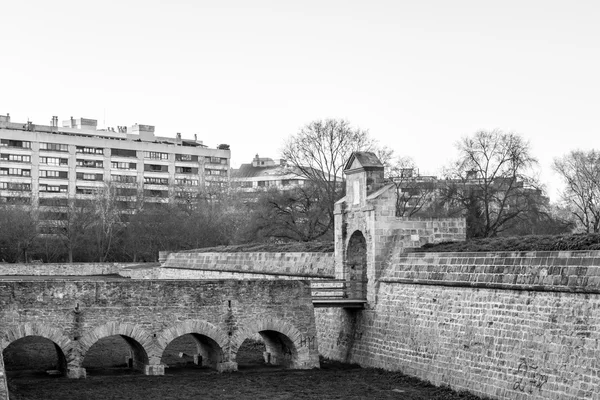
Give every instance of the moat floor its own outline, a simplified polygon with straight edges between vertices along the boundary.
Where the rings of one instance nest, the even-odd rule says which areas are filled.
[[[326,362],[321,370],[283,370],[271,367],[251,368],[234,373],[220,374],[208,369],[192,368],[170,368],[165,376],[153,377],[108,370],[81,380],[71,380],[61,377],[52,377],[23,372],[15,372],[10,379],[10,400],[34,399],[55,400],[94,400],[123,399],[135,400],[148,399],[174,400],[197,399],[387,399],[426,400],[459,399],[477,400],[475,396],[453,392],[444,388],[438,388],[397,373],[373,369],[365,369],[334,363],[329,366]]]
[[[221,374],[207,367],[198,367],[184,358],[178,357],[179,352],[193,352],[194,348],[188,336],[184,335],[170,345],[164,353],[162,361],[169,366],[164,376],[146,376],[125,368],[124,360],[129,352],[129,347],[121,337],[112,337],[101,340],[90,350],[84,362],[88,375],[87,379],[74,380],[59,376],[48,375],[45,371],[55,369],[56,352],[52,343],[45,339],[30,337],[15,342],[2,353],[6,364],[11,400],[127,400],[261,399],[342,399],[467,400],[480,400],[477,396],[457,393],[445,388],[439,388],[399,373],[360,367],[322,359],[321,369],[305,370],[288,370],[265,364],[263,359],[264,343],[247,339],[239,350],[237,356],[239,372]]]

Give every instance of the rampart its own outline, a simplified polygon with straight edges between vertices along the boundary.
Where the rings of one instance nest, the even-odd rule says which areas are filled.
[[[246,253],[237,252],[227,253],[211,252],[207,253],[199,252],[181,252],[179,253],[170,253],[159,268],[138,268],[126,269],[120,272],[121,275],[138,279],[269,279],[334,279],[334,253],[297,252],[286,253],[252,252]]]
[[[306,252],[288,253],[266,252],[231,253],[179,252],[169,254],[162,268],[183,269],[207,272],[207,277],[214,272],[226,272],[268,275],[269,274],[282,276],[289,275],[298,277],[303,276],[308,278],[317,277],[334,277],[334,266],[333,253],[310,253]]]
[[[16,275],[25,276],[75,276],[98,275],[105,275],[118,274],[124,268],[132,266],[137,264],[117,263],[75,263],[71,264],[67,263],[32,263],[22,264],[0,263],[0,276],[12,276]]]
[[[442,385],[498,399],[600,399],[600,251],[574,251],[568,252],[485,253],[419,253],[395,255],[381,274],[375,295],[376,302],[371,302],[367,310],[316,309],[320,351],[324,356],[367,366],[396,370]]]

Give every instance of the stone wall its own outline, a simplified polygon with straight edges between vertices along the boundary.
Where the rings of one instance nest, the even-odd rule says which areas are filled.
[[[378,282],[375,302],[371,302],[367,310],[315,309],[320,353],[327,357],[368,366],[400,371],[442,385],[498,399],[600,399],[600,252],[590,251],[565,252],[489,253],[418,253],[393,256]]]
[[[133,269],[125,269],[118,273],[122,276],[137,279],[167,279],[218,280],[225,279],[248,280],[264,279],[269,280],[292,279],[332,279],[334,276],[308,275],[280,274],[265,272],[247,272],[221,271],[214,269],[198,269],[176,268],[167,268],[157,267],[159,268]]]
[[[162,269],[173,269],[182,270],[182,275],[188,273],[192,276],[209,279],[227,279],[235,275],[236,278],[267,279],[271,277],[303,277],[307,279],[316,278],[334,278],[334,258],[333,253],[276,253],[262,252],[240,253],[227,253],[179,252],[169,254],[162,265]],[[167,276],[168,271],[162,271],[163,276]],[[197,272],[183,272],[184,270]]]
[[[122,269],[137,264],[115,263],[76,263],[72,264],[66,263],[32,263],[22,264],[0,263],[0,276],[10,276],[14,275],[27,276],[74,276],[99,275],[118,274]]]
[[[0,400],[8,400],[8,392],[7,381],[4,366],[3,357],[0,356]]]
[[[280,364],[293,368],[311,368],[319,366],[313,307],[308,282],[299,280],[211,281],[172,280],[168,281],[138,280],[32,280],[0,280],[0,352],[14,341],[26,336],[41,336],[54,342],[64,357],[65,373],[72,378],[86,376],[82,366],[86,352],[100,339],[119,334],[130,339],[134,366],[149,375],[163,374],[164,368],[161,359],[163,351],[170,342],[180,336],[191,333],[200,338],[199,353],[208,364],[219,370],[235,370],[237,350],[246,338],[254,338],[259,332],[265,342],[271,363]]]

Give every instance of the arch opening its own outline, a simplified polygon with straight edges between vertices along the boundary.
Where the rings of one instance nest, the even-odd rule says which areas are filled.
[[[61,347],[53,341],[45,337],[34,335],[25,336],[13,341],[3,349],[2,355],[6,372],[9,377],[27,375],[40,375],[65,376],[67,369],[67,359]]]
[[[367,247],[366,240],[362,232],[357,230],[353,233],[348,242],[346,253],[344,273],[347,286],[346,297],[353,299],[362,299],[366,298],[367,272]]]
[[[166,367],[174,370],[186,368],[216,368],[218,363],[224,360],[223,350],[216,341],[206,335],[195,333],[189,333],[177,337],[168,344],[162,354],[161,361]]]
[[[290,368],[294,366],[298,356],[295,344],[289,337],[279,332],[272,330],[264,330],[253,336],[244,340],[236,352],[236,360],[239,369],[257,368],[268,366],[276,366],[284,368]]]
[[[138,341],[128,336],[118,334],[101,338],[94,343],[86,352],[83,356],[82,366],[92,375],[113,374],[128,374],[134,371],[143,371],[149,359],[145,349]]]

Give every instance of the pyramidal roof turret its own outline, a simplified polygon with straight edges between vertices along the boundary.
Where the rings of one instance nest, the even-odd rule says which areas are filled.
[[[372,152],[361,151],[359,152],[353,152],[346,163],[344,170],[344,174],[351,174],[356,172],[365,171],[374,171],[383,170],[384,166],[376,155]]]

